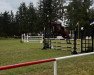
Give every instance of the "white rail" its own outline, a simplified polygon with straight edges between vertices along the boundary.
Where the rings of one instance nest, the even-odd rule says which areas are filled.
[[[62,57],[55,58],[56,61],[54,61],[54,75],[58,75],[57,72],[57,61],[67,59],[77,57],[85,56],[94,54],[94,52],[89,52],[91,53],[86,53],[74,55]]]
[[[24,34],[23,33],[21,37],[22,41],[22,42],[26,42],[39,43],[43,43],[43,36],[31,36]]]
[[[54,64],[54,75],[58,75],[57,72],[58,71],[57,68],[57,61],[71,58],[84,56],[91,55],[93,55],[94,53],[94,52],[89,52],[91,53],[86,53],[82,54],[72,55],[63,57],[53,58],[42,60],[35,61],[22,63],[10,65],[4,66],[0,66],[0,70],[5,70],[15,68],[26,66],[38,64],[50,62],[54,62],[53,66]]]

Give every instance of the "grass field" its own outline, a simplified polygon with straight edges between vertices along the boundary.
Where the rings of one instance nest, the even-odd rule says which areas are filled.
[[[3,39],[5,40],[0,40],[0,66],[11,64],[19,63],[24,62],[36,60],[51,58],[64,56],[71,55],[71,52],[66,50],[62,51],[64,50],[42,50],[42,45],[40,44],[25,43],[21,43],[19,39]],[[75,58],[59,61],[58,62],[58,75],[94,75],[94,55],[90,55],[92,56],[81,57]],[[51,61],[50,63],[46,63],[37,65],[30,66],[19,68],[4,71],[0,71],[0,75],[53,75],[53,64]]]

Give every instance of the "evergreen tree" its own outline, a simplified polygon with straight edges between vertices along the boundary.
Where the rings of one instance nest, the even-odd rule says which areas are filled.
[[[0,36],[3,36],[4,33],[3,28],[3,16],[1,12],[0,17]]]
[[[19,12],[17,10],[15,17],[15,29],[16,29],[15,33],[16,35],[20,35],[21,37],[21,33],[22,35],[20,28],[21,30],[21,25],[19,21],[20,21],[19,16]]]
[[[15,16],[12,10],[10,14],[10,30],[11,34],[10,32],[11,36],[20,36],[19,31],[19,22],[17,20],[17,15],[18,17],[17,13]]]
[[[90,23],[94,21],[94,9],[90,9],[89,13]]]
[[[49,24],[48,26],[49,22],[51,22],[54,18],[58,17],[56,18],[61,18],[63,15],[63,4],[62,6],[63,2],[62,4],[61,0],[40,0],[39,5],[39,9],[38,7],[39,11],[39,16],[41,24],[42,22],[41,27],[43,28],[46,27],[44,28],[49,28]],[[42,30],[43,30],[44,29],[42,29]]]
[[[21,4],[17,13],[17,20],[19,25],[20,31],[19,30],[20,34],[25,33],[29,32],[28,31],[27,26],[27,8],[25,3],[21,3]]]
[[[28,7],[27,15],[29,16],[27,16],[28,22],[28,26],[29,32],[34,33],[36,33],[38,28],[37,23],[37,16],[36,11],[33,5],[33,3],[30,3]]]
[[[3,14],[3,24],[2,22],[3,28],[3,32],[5,36],[10,36],[10,16],[9,12],[5,11]]]
[[[87,27],[87,25],[89,25],[89,7],[90,7],[90,5],[91,5],[92,1],[91,0],[74,0],[69,5],[67,10],[68,10],[68,18],[70,20],[70,27],[73,29],[76,27],[77,23],[79,23],[80,26],[78,27],[84,26]],[[85,25],[86,25],[86,26]]]

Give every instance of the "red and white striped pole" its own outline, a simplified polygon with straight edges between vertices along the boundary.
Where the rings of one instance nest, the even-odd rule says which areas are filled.
[[[36,61],[28,62],[16,64],[4,66],[0,66],[0,71],[3,70],[11,69],[20,67],[32,65],[44,63],[48,62],[57,61],[53,58],[49,59],[41,60]]]
[[[10,65],[4,66],[0,66],[0,71],[3,70],[11,69],[20,67],[32,65],[44,63],[50,62],[54,62],[54,75],[57,75],[57,61],[61,60],[66,59],[77,57],[85,56],[89,55],[93,55],[94,53],[94,52],[92,52],[88,53],[80,54],[68,56],[55,58],[48,59],[35,61],[22,63]]]

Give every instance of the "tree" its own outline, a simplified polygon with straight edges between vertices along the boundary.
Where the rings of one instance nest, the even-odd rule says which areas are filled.
[[[94,21],[94,9],[92,9],[94,8],[90,9],[89,14],[90,23]]]
[[[42,24],[41,25],[42,25],[42,28],[46,27],[45,28],[49,28],[49,25],[48,25],[50,21],[52,21],[55,17],[60,18],[63,16],[62,14],[63,14],[63,5],[62,4],[64,4],[60,0],[40,0],[40,2],[39,2],[39,8],[38,9],[39,9],[39,18],[40,18],[40,21]],[[43,29],[42,29],[43,30]]]
[[[76,26],[77,24],[78,22],[81,28],[82,25],[83,26],[87,27],[89,19],[89,11],[88,13],[89,9],[89,8],[92,3],[92,1],[90,0],[73,0],[69,5],[67,11],[68,9],[67,13],[68,11],[68,18],[70,21],[70,28],[71,26],[73,30]]]
[[[9,28],[10,33],[9,31],[10,36],[14,36],[16,33],[15,33],[17,29],[15,27],[15,19],[13,11],[11,11],[10,16],[10,30]]]
[[[2,37],[6,36],[4,37],[10,37],[16,34],[14,32],[17,30],[13,28],[16,26],[15,25],[14,20],[14,15],[12,11],[10,12],[12,13],[10,13],[6,11],[5,12],[0,14],[0,36],[4,36]]]
[[[78,39],[80,36],[80,30],[83,25],[84,29],[88,29],[90,25],[89,24],[89,8],[92,3],[92,0],[73,0],[69,5],[67,11],[68,9],[68,18],[70,21],[70,28],[74,30],[76,27],[76,29],[78,32]]]
[[[19,36],[21,35],[21,31],[20,28],[21,30],[21,25],[19,21],[20,21],[19,16],[19,12],[17,10],[15,17],[15,31],[16,29],[15,33],[18,37]]]
[[[38,27],[37,24],[38,26],[37,21],[37,17],[36,10],[33,5],[33,3],[30,3],[29,6],[26,6],[25,3],[22,3],[19,8],[19,9],[16,14],[16,23],[17,23],[19,28],[19,32],[20,34],[25,33],[35,33],[39,32],[37,31]]]
[[[3,18],[3,24],[2,22],[3,28],[3,32],[5,36],[10,36],[10,26],[11,28],[10,23],[10,16],[9,12],[6,11],[2,14]]]
[[[25,3],[22,3],[20,6],[18,11],[17,12],[17,16],[16,14],[17,17],[16,18],[18,22],[19,26],[20,30],[19,28],[20,31],[19,32],[20,34],[25,33],[29,32],[28,31],[27,24],[27,8]]]
[[[4,33],[3,28],[3,16],[1,12],[0,17],[0,36],[3,36]]]
[[[28,26],[29,32],[33,33],[37,33],[38,31],[37,32],[38,27],[37,24],[38,26],[37,21],[37,16],[36,11],[33,5],[33,3],[30,3],[28,7],[28,12],[27,10],[28,19],[27,17],[28,21]]]

